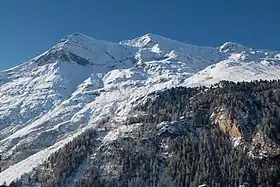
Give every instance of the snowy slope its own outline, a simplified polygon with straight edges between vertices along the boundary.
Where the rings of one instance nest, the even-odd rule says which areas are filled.
[[[237,82],[243,81],[264,80],[279,79],[280,71],[280,63],[279,52],[275,51],[262,50],[249,48],[235,43],[227,42],[220,47],[220,51],[228,53],[228,59],[222,61],[209,66],[194,75],[186,80],[183,85],[189,86],[210,85],[218,82],[224,80],[232,81]]]
[[[10,182],[26,172],[30,172],[32,168],[36,167],[52,153],[69,141],[83,130],[89,128],[100,128],[101,122],[109,122],[112,131],[103,137],[106,142],[114,139],[119,128],[124,128],[118,124],[127,118],[127,115],[140,98],[154,91],[180,85],[191,86],[212,84],[221,80],[248,81],[258,79],[279,79],[280,68],[278,64],[280,57],[279,52],[271,52],[264,50],[251,49],[239,44],[229,42],[217,48],[196,46],[182,43],[153,34],[148,34],[132,40],[123,41],[118,44],[94,39],[79,33],[75,33],[62,39],[49,50],[35,58],[19,66],[0,73],[0,152],[3,156],[6,170],[0,173],[0,183]],[[25,168],[21,170],[14,169],[21,166]]]

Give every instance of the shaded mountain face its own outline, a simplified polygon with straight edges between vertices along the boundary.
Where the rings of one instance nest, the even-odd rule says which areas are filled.
[[[146,158],[164,170],[175,152],[180,150],[167,151],[159,142],[169,140],[177,144],[183,140],[177,138],[191,136],[199,142],[198,136],[207,136],[213,133],[225,143],[227,153],[234,154],[231,147],[247,151],[239,153],[248,159],[277,158],[279,154],[277,117],[277,107],[274,114],[264,110],[269,104],[278,102],[278,82],[270,83],[266,82],[237,85],[230,83],[222,83],[212,86],[222,80],[235,81],[270,80],[279,78],[279,64],[280,56],[279,52],[249,48],[236,43],[228,42],[217,48],[190,45],[152,34],[148,34],[132,40],[122,41],[118,44],[94,39],[79,33],[75,33],[62,39],[46,52],[23,64],[0,73],[0,153],[2,157],[0,179],[0,184],[5,182],[8,184],[23,175],[34,178],[27,185],[57,186],[61,185],[72,186],[76,184],[91,185],[90,178],[100,178],[100,185],[111,181],[113,186],[115,181],[123,181],[124,186],[141,179],[143,184],[149,183],[146,176],[128,176],[129,182],[123,179],[134,172],[140,172],[135,168],[129,168],[126,164],[138,166],[137,162]],[[175,182],[176,175],[162,177],[175,186],[182,185]],[[271,101],[259,101],[259,97],[264,98],[263,91],[275,99]],[[166,90],[176,86],[193,87],[200,86],[200,88],[181,88]],[[248,95],[250,99],[242,98],[252,92],[245,93],[247,88],[257,95]],[[148,155],[134,155],[132,160],[131,154],[143,151]],[[124,160],[115,155],[130,155]],[[228,103],[238,97],[240,103]],[[153,168],[143,167],[143,171],[152,171]],[[220,94],[220,101],[214,98],[215,94]],[[89,168],[94,163],[99,163],[98,167]],[[267,117],[271,126],[265,127]],[[153,175],[161,178],[160,171]],[[244,108],[240,108],[242,102],[246,102]],[[64,160],[68,154],[72,160]],[[191,178],[195,183],[202,180]],[[266,138],[269,133],[272,138]],[[224,145],[219,145],[222,151]],[[213,143],[218,139],[212,139]],[[207,179],[215,177],[211,175]],[[229,88],[232,92],[228,93]]]

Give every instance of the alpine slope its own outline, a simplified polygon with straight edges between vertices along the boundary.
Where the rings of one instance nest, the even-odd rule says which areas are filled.
[[[118,131],[125,127],[118,125],[126,119],[132,108],[150,93],[169,88],[179,86],[193,87],[198,86],[209,86],[223,80],[238,82],[239,81],[268,80],[280,78],[280,52],[251,48],[232,42],[227,42],[218,47],[203,47],[187,44],[150,33],[137,38],[116,43],[94,39],[79,33],[74,33],[60,40],[46,52],[18,66],[0,72],[0,154],[2,158],[0,176],[0,184],[8,184],[26,173],[30,173],[49,157],[53,153],[87,129],[92,128],[100,128],[99,123],[105,121],[110,123],[110,133],[100,135],[101,145],[118,138]]]

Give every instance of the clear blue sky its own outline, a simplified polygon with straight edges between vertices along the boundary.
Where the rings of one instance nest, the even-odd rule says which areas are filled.
[[[112,41],[117,41],[137,37],[149,32],[157,34],[188,43],[192,44],[208,46],[217,46],[226,41],[234,41],[246,45],[259,48],[280,49],[279,43],[280,41],[280,1],[278,0],[0,0],[0,69],[8,68],[25,61],[45,51],[54,44],[62,37],[74,32],[81,32],[94,38]]]

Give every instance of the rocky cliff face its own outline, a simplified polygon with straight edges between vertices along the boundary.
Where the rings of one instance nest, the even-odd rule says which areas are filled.
[[[267,137],[267,135],[263,134],[265,133],[261,131],[257,133],[256,134],[252,140],[252,145],[251,145],[249,154],[253,157],[257,157],[262,159],[265,158],[276,159],[280,157],[280,150],[279,143],[278,143],[271,139]]]

